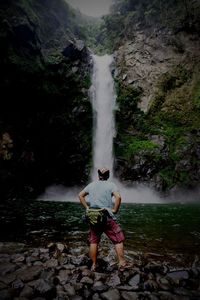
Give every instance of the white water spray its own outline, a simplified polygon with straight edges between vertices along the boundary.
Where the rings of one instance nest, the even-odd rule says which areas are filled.
[[[93,78],[93,84],[91,89],[92,95],[92,100],[94,116],[94,123],[93,146],[93,162],[92,179],[95,180],[97,176],[97,169],[100,168],[105,167],[109,168],[111,173],[111,178],[113,173],[113,140],[115,133],[114,113],[116,101],[116,97],[113,78],[111,73],[110,66],[113,60],[112,56],[109,55],[99,56],[94,55],[93,58],[94,63]]]

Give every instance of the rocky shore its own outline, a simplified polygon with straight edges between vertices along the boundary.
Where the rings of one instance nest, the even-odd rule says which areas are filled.
[[[88,248],[84,246],[79,245],[72,247],[66,243],[52,242],[44,246],[35,248],[26,245],[22,243],[5,243],[0,243],[0,300],[10,299],[21,300],[32,299],[36,300],[51,299],[71,299],[75,300],[88,299],[96,300],[101,299],[117,300],[122,299],[126,300],[137,299],[168,300],[172,299],[181,300],[195,300],[200,299],[200,265],[199,258],[196,256],[192,264],[183,260],[180,255],[174,256],[174,262],[170,261],[158,254],[152,253],[143,253],[131,251],[126,252],[127,259],[133,262],[133,267],[122,272],[118,270],[114,250],[110,244],[103,243],[99,251],[99,259],[97,272],[90,272],[91,262],[87,254]]]

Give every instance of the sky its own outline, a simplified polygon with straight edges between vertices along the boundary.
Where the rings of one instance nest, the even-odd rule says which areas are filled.
[[[103,15],[108,14],[110,5],[112,4],[113,0],[67,0],[67,2],[71,4],[74,8],[78,8],[83,14],[95,17],[99,17]]]

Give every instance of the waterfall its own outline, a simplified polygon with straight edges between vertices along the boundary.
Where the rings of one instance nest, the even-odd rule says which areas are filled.
[[[93,55],[93,60],[94,64],[92,82],[91,95],[93,108],[94,122],[93,145],[93,163],[92,178],[94,181],[97,176],[97,169],[99,168],[106,167],[110,169],[111,177],[112,179],[113,169],[113,140],[115,133],[114,111],[116,104],[116,97],[114,85],[114,81],[111,73],[110,66],[114,58],[110,55],[99,56]]]
[[[160,202],[160,198],[150,189],[142,185],[137,186],[133,185],[125,186],[113,176],[113,164],[114,160],[113,151],[113,139],[115,135],[115,123],[114,114],[116,107],[116,96],[113,77],[111,71],[111,64],[114,58],[110,55],[99,56],[93,55],[93,71],[91,93],[91,97],[93,109],[93,147],[93,159],[92,180],[97,180],[97,170],[100,168],[105,167],[109,168],[111,180],[115,182],[119,188],[123,201],[128,202],[151,203]]]

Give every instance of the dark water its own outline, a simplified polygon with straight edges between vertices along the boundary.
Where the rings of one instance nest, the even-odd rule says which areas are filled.
[[[125,247],[130,250],[136,251],[160,253],[164,254],[171,253],[180,253],[190,255],[200,254],[200,205],[194,204],[122,204],[118,219],[125,233],[126,237]],[[86,245],[88,226],[83,222],[82,218],[84,211],[81,205],[77,203],[43,202],[35,201],[26,202],[22,201],[18,202],[15,201],[8,204],[1,204],[0,231],[0,241],[17,241],[31,243],[36,245],[53,241],[79,241]]]

